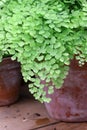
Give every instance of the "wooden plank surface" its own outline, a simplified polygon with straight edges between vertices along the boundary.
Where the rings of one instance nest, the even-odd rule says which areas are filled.
[[[73,123],[59,123],[55,124],[51,124],[48,126],[47,126],[40,128],[32,129],[35,130],[87,130],[87,123],[75,123],[77,124]]]
[[[39,102],[32,99],[22,98],[24,99],[22,99],[16,103],[10,106],[4,107],[0,107],[0,130],[16,130],[14,129],[19,130],[29,130],[40,127],[41,126],[43,126],[49,124],[56,121],[49,119],[45,109],[44,104],[39,103]]]
[[[87,123],[64,123],[62,122],[60,123],[52,119],[50,119],[48,115],[44,106],[44,104],[38,103],[40,102],[34,100],[34,99],[25,98],[21,98],[19,101],[14,104],[13,105],[4,107],[0,107],[0,130],[87,130]]]

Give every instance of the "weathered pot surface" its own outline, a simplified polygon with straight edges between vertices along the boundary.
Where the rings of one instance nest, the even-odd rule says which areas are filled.
[[[49,103],[45,103],[46,108],[48,112],[51,117],[58,120],[58,121],[75,122],[80,122],[87,121],[87,62],[83,67],[79,67],[78,64],[78,62],[76,60],[72,60],[70,66],[69,73],[65,80],[63,85],[61,89],[55,89],[54,92],[55,90],[54,94],[50,95],[46,95],[49,97],[51,97],[52,101]]]
[[[22,76],[20,70],[20,65],[17,61],[13,61],[9,58],[4,58],[2,62],[0,64],[0,106],[9,105],[15,102],[15,100],[16,102],[19,96],[21,83],[22,83]]]

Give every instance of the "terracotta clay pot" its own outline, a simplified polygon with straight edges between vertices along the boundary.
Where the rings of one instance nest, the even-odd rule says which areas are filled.
[[[87,121],[87,62],[83,67],[79,67],[78,64],[79,63],[75,60],[72,60],[70,66],[69,73],[68,75],[64,81],[64,83],[61,89],[57,89],[53,90],[55,91],[52,95],[48,95],[46,96],[51,97],[52,101],[49,103],[45,103],[46,108],[51,118],[57,119],[58,121],[75,122],[80,122]]]
[[[22,76],[20,70],[20,65],[17,61],[13,61],[9,58],[4,58],[2,62],[0,64],[0,106],[9,105],[15,102],[15,100],[16,102],[19,96],[21,83],[22,83]]]

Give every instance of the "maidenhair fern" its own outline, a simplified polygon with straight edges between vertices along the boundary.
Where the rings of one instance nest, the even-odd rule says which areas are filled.
[[[54,87],[59,88],[62,86],[65,77],[66,77],[69,67],[70,61],[76,54],[76,57],[79,61],[80,64],[84,64],[85,61],[87,61],[87,1],[85,0],[6,0],[2,0],[0,6],[1,7],[3,4],[3,8],[0,8],[0,55],[1,57],[5,54],[12,55],[12,59],[17,59],[21,64],[21,69],[23,77],[26,82],[30,79],[31,83],[29,86],[29,89],[31,93],[35,96],[35,98],[43,102],[44,101],[49,101],[50,99],[47,100],[46,96],[46,92],[44,90],[44,86],[41,82],[45,82],[45,86],[49,87],[48,88],[48,92],[49,94],[53,93],[53,91]],[[49,83],[52,82],[52,84]]]

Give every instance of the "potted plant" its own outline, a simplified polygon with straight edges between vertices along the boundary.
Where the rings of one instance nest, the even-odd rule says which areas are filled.
[[[64,94],[66,91],[64,87],[63,87],[67,74],[71,72],[71,68],[78,68],[77,62],[80,66],[78,71],[83,70],[82,73],[85,71],[81,68],[87,60],[87,5],[87,1],[85,0],[34,0],[18,0],[14,1],[8,0],[3,5],[0,10],[0,52],[2,57],[4,53],[12,54],[12,60],[16,59],[21,65],[21,71],[25,82],[30,81],[29,90],[33,95],[36,99],[42,102],[51,102],[46,104],[46,106],[51,104],[53,97],[59,104],[64,101],[64,105],[59,105],[62,107],[57,107],[53,105],[54,110],[52,112],[51,116],[57,115],[56,119],[68,121],[78,121],[87,120],[87,114],[86,110],[87,106],[83,105],[78,109],[76,103],[74,107],[76,108],[70,108],[74,106],[69,103],[69,107],[66,107],[66,111],[63,111],[65,106],[68,102],[68,95],[63,97],[65,98],[61,98],[60,102],[57,101],[57,98],[61,97],[60,95],[55,97],[55,91],[58,93],[64,89]],[[64,116],[62,117],[61,113],[56,114],[59,108]],[[70,90],[72,91],[71,86],[67,91],[70,97]],[[80,109],[79,114],[73,110],[78,110]],[[72,67],[71,63],[75,64],[76,63],[75,67]],[[69,100],[73,105],[76,102]],[[85,87],[85,91],[87,87],[85,84],[84,89]],[[80,105],[82,102],[79,98]],[[80,84],[81,80],[78,79]],[[83,94],[87,97],[86,93]],[[71,116],[65,116],[69,114]],[[77,87],[75,85],[73,88]],[[86,74],[84,77],[86,78]],[[72,75],[70,79],[72,79]],[[77,77],[81,78],[80,76]],[[85,111],[85,117],[84,113]],[[75,75],[76,77],[76,72]],[[79,87],[78,90],[79,92]],[[50,112],[51,114],[51,109]],[[53,96],[52,95],[53,92]]]
[[[16,60],[12,61],[14,60],[11,60],[11,55],[7,53],[6,49],[7,49],[6,45],[5,47],[3,43],[3,41],[0,41],[1,42],[0,45],[2,46],[4,46],[4,48],[3,54],[0,49],[0,106],[3,106],[10,105],[16,102],[18,99],[20,95],[21,85],[22,87],[23,79],[21,73],[20,63]],[[0,3],[0,11],[1,9],[4,5],[6,1],[5,0],[1,0]],[[0,36],[2,40],[3,33],[0,33]],[[0,27],[1,29],[1,25]]]

